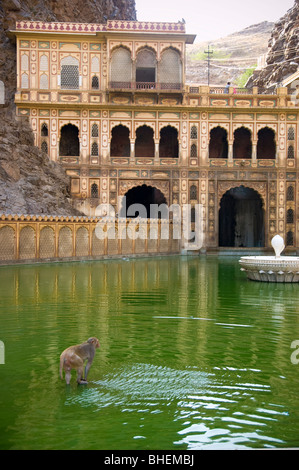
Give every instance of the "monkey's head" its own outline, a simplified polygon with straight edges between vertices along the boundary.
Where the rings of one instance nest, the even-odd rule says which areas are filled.
[[[88,343],[94,344],[93,345],[95,348],[96,349],[100,347],[100,345],[99,341],[96,337],[92,337],[88,339],[87,342]]]

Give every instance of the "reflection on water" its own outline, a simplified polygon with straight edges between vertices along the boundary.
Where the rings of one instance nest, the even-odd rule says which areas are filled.
[[[239,270],[238,259],[168,257],[168,258],[7,267],[0,269],[0,338],[5,344],[5,364],[0,366],[0,449],[172,449],[290,447],[299,445],[298,366],[291,363],[291,342],[299,338],[298,286],[257,283],[247,280]],[[74,381],[68,388],[58,377],[59,355],[65,347],[85,340],[90,336],[98,336],[102,347],[96,353],[87,386],[78,387]]]

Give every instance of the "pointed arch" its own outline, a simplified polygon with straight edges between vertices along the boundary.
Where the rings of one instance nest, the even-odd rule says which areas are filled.
[[[274,130],[267,126],[265,126],[258,131],[257,152],[257,158],[260,159],[275,159],[276,157],[276,149],[275,134]]]
[[[172,126],[168,125],[168,126],[164,127],[160,130],[159,153],[160,158],[178,158],[179,154],[179,150],[178,133],[177,129]]]
[[[79,128],[71,123],[64,125],[61,129],[61,133],[59,145],[59,156],[80,156]]]
[[[237,128],[234,132],[233,153],[233,157],[236,158],[246,159],[250,159],[252,155],[252,147],[251,132],[247,127],[243,126]]]
[[[209,158],[213,159],[214,158],[228,158],[228,135],[227,130],[220,126],[215,126],[217,127],[212,128],[210,132],[209,151]]]
[[[148,47],[143,47],[137,52],[135,68],[136,70],[136,81],[137,85],[143,83],[156,83],[157,67],[157,63],[156,52],[152,49]]]
[[[182,82],[182,64],[181,55],[178,50],[170,47],[166,49],[162,52],[161,58],[159,66],[159,81],[163,89],[167,84],[171,84],[173,88],[179,88]]]
[[[239,186],[234,186],[223,193],[220,200],[219,217],[219,246],[226,247],[263,247],[265,243],[265,219],[263,199],[257,191],[250,187],[241,185]]]
[[[124,87],[128,88],[128,84],[132,81],[132,61],[131,54],[130,50],[123,46],[120,46],[112,50],[110,65],[110,80],[113,86],[117,87],[117,84],[125,84]]]
[[[146,125],[143,125],[136,130],[135,151],[135,158],[146,157],[154,157],[155,153],[154,132],[152,128]]]
[[[138,204],[143,206],[143,210],[139,214],[132,210],[132,213],[135,213],[135,217],[137,216],[150,218],[152,216],[167,217],[168,213],[167,206],[167,202],[165,197],[161,190],[155,187],[145,184],[135,186],[130,189],[125,193],[125,197],[123,200],[123,204],[120,213],[120,217],[134,217],[133,215],[128,215],[128,209],[133,205]],[[150,207],[154,205],[155,209],[162,204],[163,212],[158,213]]]
[[[130,130],[125,126],[119,124],[112,129],[111,137],[110,152],[111,157],[130,157]]]
[[[65,57],[61,61],[61,72],[60,83],[61,89],[79,89],[79,60],[70,55]]]

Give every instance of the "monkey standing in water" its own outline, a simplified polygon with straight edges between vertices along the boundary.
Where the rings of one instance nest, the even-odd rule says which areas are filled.
[[[85,342],[81,344],[68,347],[68,348],[63,351],[60,357],[60,376],[63,381],[63,377],[62,368],[65,372],[65,379],[67,384],[70,384],[71,376],[71,370],[73,369],[77,370],[77,380],[78,384],[87,384],[87,376],[95,355],[96,349],[100,347],[99,339],[92,337]],[[84,363],[87,359],[87,362],[85,368],[85,376],[84,373]]]

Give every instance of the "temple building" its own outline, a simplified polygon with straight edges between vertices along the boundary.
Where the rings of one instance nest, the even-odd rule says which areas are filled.
[[[17,40],[17,89],[15,97],[18,117],[27,116],[30,121],[37,145],[54,161],[60,162],[71,179],[71,193],[74,206],[87,215],[94,216],[98,204],[109,203],[119,212],[119,197],[126,196],[126,207],[121,207],[121,215],[125,216],[128,204],[141,203],[147,207],[151,204],[202,204],[204,217],[204,246],[208,251],[224,247],[236,248],[269,247],[271,239],[276,233],[282,235],[288,248],[295,249],[299,239],[298,138],[298,103],[289,85],[278,87],[274,94],[260,94],[258,88],[215,87],[185,83],[186,45],[193,43],[195,36],[186,33],[184,23],[157,23],[110,20],[105,24],[51,23],[32,21],[18,21],[14,32]]]

